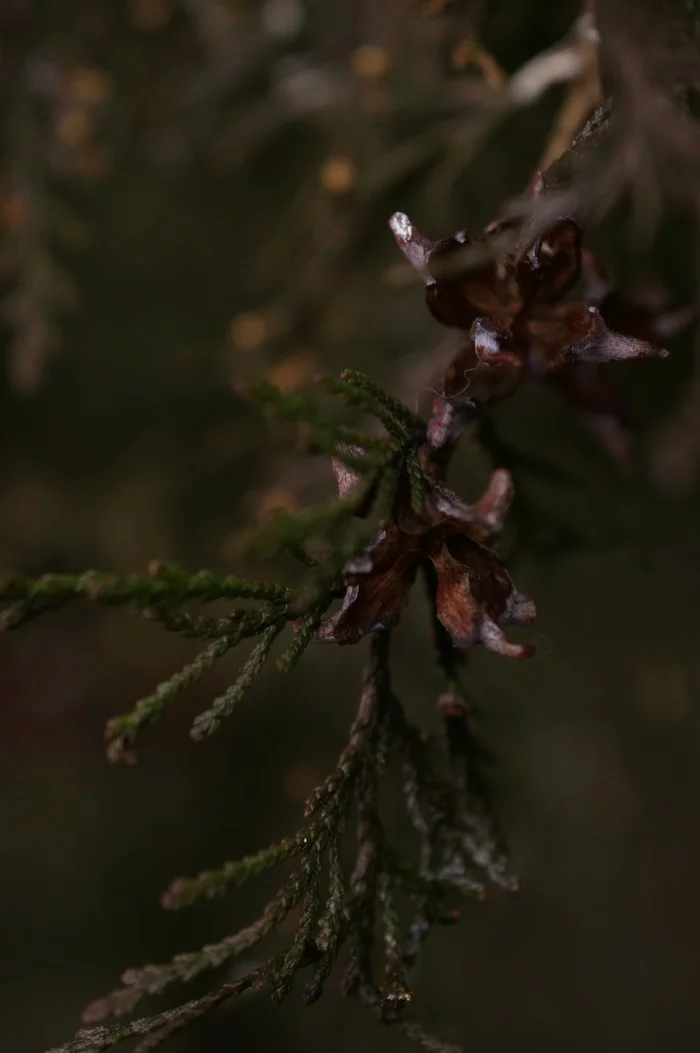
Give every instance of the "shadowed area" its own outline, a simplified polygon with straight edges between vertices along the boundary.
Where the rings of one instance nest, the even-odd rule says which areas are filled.
[[[461,337],[430,317],[422,283],[393,242],[420,230],[436,241],[466,227],[474,237],[529,185],[571,85],[557,82],[525,109],[506,110],[490,96],[531,57],[558,45],[580,13],[575,4],[349,2],[166,0],[35,5],[23,0],[0,12],[4,48],[0,190],[4,319],[0,401],[0,575],[102,570],[143,573],[154,557],[196,569],[286,580],[289,567],[246,554],[239,531],[335,493],[329,459],[304,455],[304,436],[268,417],[243,396],[249,382],[266,379],[286,390],[305,389],[319,372],[362,369],[423,416]],[[700,417],[693,328],[668,324],[668,359],[606,365],[615,393],[586,373],[587,395],[529,382],[493,410],[482,447],[466,438],[451,465],[448,484],[465,502],[478,499],[494,466],[511,470],[517,494],[506,526],[505,563],[537,611],[537,626],[512,631],[518,643],[535,642],[535,658],[512,663],[476,647],[465,682],[480,707],[481,738],[497,760],[489,776],[521,890],[462,902],[459,925],[435,928],[415,974],[415,1010],[427,1027],[465,1048],[654,1052],[689,1048],[700,1036],[694,975],[700,869],[700,748],[697,589],[700,564]],[[191,720],[233,681],[241,661],[229,656],[183,697],[139,744],[137,765],[112,765],[105,759],[103,726],[195,655],[195,646],[128,612],[73,605],[0,637],[0,820],[2,824],[0,1046],[15,1053],[38,1053],[70,1038],[87,1003],[115,987],[123,970],[221,939],[256,918],[278,885],[270,873],[214,902],[171,914],[158,903],[171,881],[252,853],[299,829],[304,799],[335,765],[354,716],[367,646],[312,645],[297,668],[283,675],[270,664],[215,738],[192,743]],[[164,1047],[180,1053],[214,1053],[222,1048],[403,1051],[407,1040],[340,993],[335,973],[316,1005],[301,1005],[302,982],[280,1007],[254,991],[223,1007]],[[696,300],[694,209],[663,187],[660,210],[639,186],[585,233],[623,291],[667,319]],[[416,587],[392,643],[394,687],[412,720],[432,731],[442,685],[434,662],[425,600]],[[383,806],[399,847],[413,845],[392,771]],[[588,257],[586,282],[628,325],[631,300],[608,302],[610,279]],[[274,939],[226,967],[233,981],[279,946]],[[615,429],[585,427],[593,404]],[[648,205],[647,239],[637,240],[640,200]]]

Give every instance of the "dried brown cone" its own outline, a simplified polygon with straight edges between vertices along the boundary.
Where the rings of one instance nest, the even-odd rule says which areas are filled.
[[[391,629],[398,623],[421,565],[432,566],[436,577],[435,614],[458,648],[480,644],[506,657],[523,658],[533,653],[533,646],[511,642],[501,627],[510,624],[532,624],[535,616],[535,605],[516,590],[494,547],[513,495],[511,479],[505,470],[494,471],[487,491],[477,503],[468,506],[439,481],[429,483],[423,510],[418,514],[411,505],[409,491],[400,489],[390,520],[381,527],[360,556],[348,562],[344,569],[345,594],[339,611],[322,625],[318,633],[319,640],[350,645],[373,631]],[[332,461],[341,497],[359,481],[343,464]]]
[[[451,448],[467,421],[485,406],[512,393],[526,376],[553,379],[620,462],[626,457],[626,431],[623,410],[618,412],[619,400],[597,373],[600,363],[668,355],[657,343],[689,322],[689,312],[668,313],[660,300],[637,301],[618,295],[596,255],[582,248],[582,230],[574,218],[561,217],[535,236],[527,222],[521,229],[514,245],[514,224],[498,221],[489,225],[479,239],[472,240],[465,230],[436,242],[425,237],[403,213],[396,213],[389,222],[397,243],[425,283],[426,302],[432,314],[441,323],[469,334],[448,369],[440,393],[434,401],[427,437],[434,454]],[[535,180],[534,195],[539,194],[540,180]]]

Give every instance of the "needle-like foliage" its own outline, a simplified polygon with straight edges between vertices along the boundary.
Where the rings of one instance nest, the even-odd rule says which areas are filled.
[[[533,648],[507,640],[501,625],[532,622],[535,606],[516,591],[494,548],[514,493],[508,471],[496,471],[483,498],[469,506],[445,486],[445,429],[437,426],[456,405],[445,392],[437,395],[428,424],[362,374],[348,371],[322,384],[348,406],[373,416],[382,433],[337,424],[308,399],[262,384],[252,394],[283,420],[303,424],[309,451],[331,457],[340,495],[327,503],[298,513],[284,512],[252,538],[259,551],[301,562],[306,572],[300,585],[293,587],[153,563],[145,576],[90,573],[9,579],[0,583],[1,628],[11,631],[77,600],[129,608],[172,632],[203,641],[200,653],[126,713],[107,722],[108,757],[130,760],[141,732],[164,718],[179,696],[247,640],[253,644],[228,688],[195,717],[191,732],[195,740],[214,734],[252,687],[283,634],[290,634],[276,661],[281,672],[292,668],[315,639],[349,645],[369,634],[370,653],[349,738],[332,772],[307,800],[304,823],[296,833],[250,856],[172,883],[161,901],[171,911],[227,893],[280,866],[288,871],[260,916],[248,926],[198,950],[181,953],[168,962],[128,969],[119,987],[86,1008],[84,1029],[53,1053],[98,1053],[134,1037],[139,1053],[150,1050],[218,1005],[252,988],[266,991],[278,1002],[289,994],[299,973],[305,974],[302,998],[309,1004],[317,1000],[335,967],[343,969],[343,987],[424,1048],[445,1053],[452,1048],[424,1030],[413,1017],[410,973],[433,926],[458,921],[454,897],[482,900],[489,885],[513,892],[517,886],[491,806],[483,768],[487,757],[475,734],[474,713],[460,678],[465,647],[479,643],[507,657],[526,657]],[[440,734],[429,737],[410,720],[392,687],[390,668],[391,633],[418,574],[424,578],[432,616],[436,657],[445,685],[436,703]],[[161,1013],[109,1026],[101,1021],[135,1012],[145,998],[225,966],[269,937],[293,912],[296,920],[290,943],[244,977]],[[395,843],[380,808],[380,787],[392,759],[400,766],[404,808],[417,837],[418,853],[407,857]],[[469,411],[448,427],[451,449],[471,416],[484,408],[469,402]],[[200,611],[213,601],[228,603],[228,611],[213,618]],[[502,368],[483,357],[485,370]]]
[[[0,629],[10,632],[76,601],[127,608],[171,632],[201,641],[198,655],[106,727],[108,756],[114,761],[132,759],[143,731],[163,720],[182,694],[232,653],[243,655],[229,686],[195,717],[190,734],[198,740],[215,733],[234,712],[274,654],[281,673],[293,668],[315,640],[349,647],[369,637],[369,654],[348,739],[333,770],[308,798],[300,828],[279,842],[202,874],[174,881],[163,896],[163,907],[172,911],[231,892],[266,872],[280,868],[279,887],[256,920],[237,932],[166,962],[127,970],[119,987],[87,1007],[84,1028],[52,1053],[100,1053],[132,1038],[145,1053],[218,1006],[254,988],[282,1001],[303,974],[302,999],[314,1003],[334,970],[342,973],[342,987],[427,1051],[451,1053],[454,1048],[424,1030],[413,1015],[412,970],[432,929],[459,920],[458,899],[484,900],[489,887],[511,892],[518,888],[489,798],[485,753],[475,727],[476,710],[461,680],[466,649],[476,645],[517,660],[533,654],[533,646],[507,637],[505,627],[532,625],[535,605],[516,589],[496,547],[514,497],[520,517],[535,515],[515,491],[513,475],[534,466],[495,433],[488,411],[495,402],[514,393],[524,379],[545,380],[559,389],[618,454],[624,430],[601,367],[608,361],[666,356],[656,340],[663,329],[654,311],[635,309],[615,293],[598,258],[581,244],[586,215],[579,183],[562,193],[562,175],[600,144],[612,117],[605,101],[562,157],[535,178],[525,214],[499,219],[474,240],[464,231],[436,242],[424,236],[402,212],[389,221],[399,247],[424,283],[427,304],[437,321],[461,332],[461,345],[438,384],[427,421],[363,374],[351,369],[321,382],[322,393],[373,422],[364,429],[338,420],[318,399],[281,391],[269,382],[255,386],[250,395],[279,419],[302,427],[307,452],[331,459],[339,496],[309,509],[282,512],[248,537],[261,558],[285,559],[304,571],[300,583],[290,586],[153,563],[144,576],[87,572],[0,581]],[[437,731],[428,735],[409,718],[391,683],[391,636],[418,578],[426,587],[436,660],[444,681],[436,703]],[[292,916],[292,935],[240,979],[215,983],[207,994],[158,1013],[108,1025],[102,1021],[140,1011],[142,1001],[224,966],[273,935]],[[468,505],[445,484],[450,458],[467,427],[476,432],[495,462],[489,485],[480,500]],[[581,37],[531,62],[500,88],[492,122],[553,84],[563,56],[576,57],[583,77]],[[400,770],[403,808],[415,833],[413,853],[398,846],[381,804],[391,763]],[[206,614],[206,605],[217,602],[219,614]],[[207,5],[191,4],[201,16]]]

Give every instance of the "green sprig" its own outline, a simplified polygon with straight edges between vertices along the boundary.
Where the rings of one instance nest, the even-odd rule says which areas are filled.
[[[108,722],[105,733],[108,744],[108,758],[113,761],[124,759],[127,749],[131,746],[142,729],[156,722],[175,698],[185,690],[190,687],[215,666],[221,657],[229,651],[237,641],[236,635],[231,634],[214,640],[190,663],[167,680],[161,683],[152,694],[140,700],[130,713],[113,718]]]
[[[278,618],[262,632],[249,657],[243,666],[235,683],[213,702],[211,706],[196,718],[191,729],[192,738],[197,740],[207,737],[217,730],[223,720],[230,716],[234,708],[252,684],[263,668],[275,640],[284,626],[284,622]]]
[[[228,863],[216,870],[203,872],[191,879],[179,878],[175,880],[164,894],[161,901],[165,909],[176,910],[194,903],[202,899],[212,899],[223,894],[227,889],[241,887],[257,876],[287,860],[305,852],[312,842],[310,831],[303,827],[295,835],[250,856]]]
[[[35,579],[15,576],[0,581],[0,604],[10,604],[0,614],[0,630],[14,629],[31,619],[80,599],[109,606],[131,605],[141,610],[164,605],[175,607],[188,600],[211,602],[217,600],[250,599],[283,604],[292,598],[293,592],[284,586],[242,579],[232,575],[221,576],[205,570],[190,575],[175,565],[153,562],[149,576],[107,574],[92,570],[79,574],[47,574]]]

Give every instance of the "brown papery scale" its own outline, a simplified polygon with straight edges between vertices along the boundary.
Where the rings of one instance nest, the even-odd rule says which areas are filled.
[[[446,457],[466,424],[487,405],[511,394],[526,377],[548,380],[566,397],[619,463],[628,462],[626,413],[619,395],[597,368],[603,363],[642,358],[664,358],[669,353],[658,344],[689,323],[692,312],[686,310],[668,311],[665,297],[658,293],[638,300],[617,292],[597,255],[582,247],[582,229],[572,217],[560,217],[536,236],[530,236],[531,224],[524,223],[513,245],[514,224],[496,220],[475,240],[464,231],[434,242],[422,234],[404,213],[395,213],[389,223],[399,248],[424,281],[426,302],[433,316],[443,325],[465,331],[465,341],[446,370],[432,408],[427,434],[434,464]],[[534,200],[541,194],[541,181],[534,180]]]
[[[360,556],[348,562],[344,569],[345,593],[340,610],[319,629],[319,640],[350,645],[372,632],[392,629],[398,622],[421,565],[436,575],[435,614],[457,648],[478,644],[507,657],[521,658],[533,654],[533,647],[508,641],[501,627],[510,624],[530,625],[535,619],[535,605],[516,590],[493,545],[503,526],[513,494],[511,478],[505,470],[494,471],[487,490],[479,501],[469,506],[438,480],[430,483],[422,510],[417,513],[411,505],[409,487],[400,487],[390,522],[382,525]],[[332,460],[341,497],[357,483],[340,460]]]

